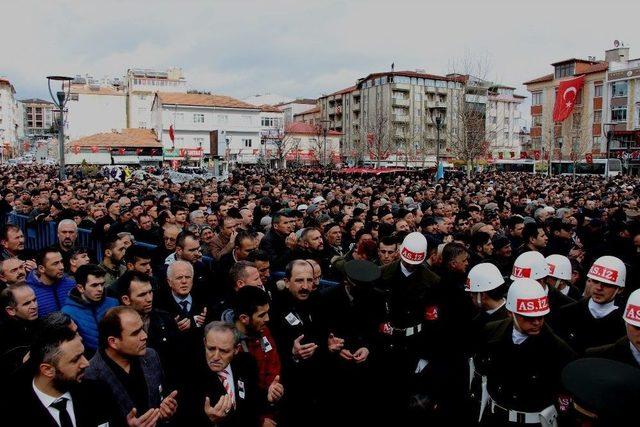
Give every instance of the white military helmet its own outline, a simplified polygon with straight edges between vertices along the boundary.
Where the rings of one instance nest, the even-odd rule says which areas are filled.
[[[528,317],[537,317],[547,315],[550,311],[548,297],[545,291],[538,282],[530,278],[520,278],[514,280],[508,291],[506,305],[506,309],[513,313]]]
[[[636,327],[640,327],[640,288],[631,293],[628,299],[625,309],[623,318],[625,322]]]
[[[514,263],[512,273],[510,277],[513,280],[521,278],[529,278],[534,280],[538,280],[548,276],[548,266],[544,257],[540,252],[534,251],[528,251],[517,257]]]
[[[548,263],[549,276],[553,277],[557,279],[566,280],[571,280],[572,274],[572,268],[570,260],[565,256],[557,254],[551,254],[546,259],[547,265]]]
[[[400,248],[400,256],[406,263],[415,265],[420,264],[425,261],[427,249],[427,241],[424,235],[418,232],[412,232],[405,237]]]
[[[619,258],[612,256],[602,256],[595,260],[588,272],[587,277],[600,282],[617,286],[622,288],[625,287],[626,273],[626,266]]]
[[[488,263],[481,263],[476,265],[469,271],[466,283],[465,290],[469,292],[486,292],[497,288],[505,282],[500,271],[494,264]]]

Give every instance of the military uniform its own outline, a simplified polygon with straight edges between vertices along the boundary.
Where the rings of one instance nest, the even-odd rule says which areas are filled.
[[[629,340],[627,336],[621,338],[614,343],[598,347],[589,348],[585,353],[585,356],[590,357],[604,358],[621,362],[640,369],[640,360],[635,357]],[[636,352],[640,355],[640,351]]]
[[[624,335],[625,331],[624,321],[622,318],[622,310],[617,308],[602,318],[595,318],[591,313],[588,306],[589,299],[584,299],[560,309],[554,317],[554,331],[562,338],[576,351],[581,354],[588,348],[612,343]]]
[[[487,378],[486,387],[491,402],[484,411],[483,422],[492,425],[501,425],[510,419],[523,420],[526,416],[508,412],[509,410],[524,413],[538,413],[555,403],[556,393],[560,390],[560,374],[565,365],[576,357],[575,352],[563,341],[555,335],[547,325],[543,325],[541,332],[537,335],[528,337],[520,344],[515,344],[513,338],[514,323],[512,318],[486,325],[483,334],[483,342],[475,358],[476,369]]]
[[[386,386],[385,399],[392,398],[391,406],[400,412],[407,414],[407,401],[410,409],[404,424],[419,423],[422,415],[411,414],[413,408],[419,413],[434,413],[434,409],[438,407],[441,415],[447,412],[460,415],[459,406],[457,412],[451,408],[463,401],[468,382],[468,338],[464,335],[470,331],[471,314],[468,310],[468,298],[463,291],[440,283],[440,278],[421,263],[408,277],[402,269],[401,260],[382,267],[382,275],[376,290],[380,304],[375,312],[378,326],[376,341],[381,353],[378,363],[378,374],[382,375],[383,382]],[[399,422],[395,415],[391,422]]]

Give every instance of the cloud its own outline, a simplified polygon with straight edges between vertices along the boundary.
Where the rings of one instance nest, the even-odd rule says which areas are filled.
[[[72,1],[44,2],[26,0],[3,5],[3,35],[10,35],[10,42],[3,44],[4,63],[0,67],[0,73],[14,82],[20,99],[33,96],[48,97],[45,75],[59,73],[122,76],[132,67],[152,68],[183,67],[189,86],[238,97],[267,92],[292,97],[316,97],[354,84],[357,78],[389,68],[394,61],[397,69],[422,69],[435,74],[447,74],[452,60],[467,53],[491,56],[491,67],[488,76],[502,83],[516,86],[521,94],[527,94],[521,82],[551,72],[550,63],[563,58],[594,56],[601,58],[614,39],[621,39],[629,44],[635,41],[635,13],[613,13],[614,19],[603,19],[601,2],[573,0],[526,3],[503,0],[459,0],[455,2],[358,0],[308,1],[275,0],[151,2],[95,1]]]

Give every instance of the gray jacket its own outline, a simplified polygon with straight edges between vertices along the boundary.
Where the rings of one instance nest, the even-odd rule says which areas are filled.
[[[107,385],[110,389],[119,408],[121,415],[125,418],[133,408],[134,404],[123,385],[103,358],[102,354],[99,350],[90,361],[90,365],[85,372],[85,378],[100,381]],[[158,408],[162,399],[162,368],[158,354],[152,348],[147,348],[145,355],[141,357],[141,366],[147,384],[148,404],[148,408]]]

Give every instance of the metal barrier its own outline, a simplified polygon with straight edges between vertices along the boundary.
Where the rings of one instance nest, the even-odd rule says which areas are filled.
[[[24,215],[20,215],[12,213],[8,215],[8,223],[16,225],[21,228],[25,236],[25,247],[32,250],[39,250],[57,243],[57,223],[52,221],[44,223],[36,223],[28,224],[28,217]],[[91,237],[91,230],[78,228],[77,246],[88,248],[88,249],[95,252],[98,262],[102,262],[103,256],[102,245],[100,241],[96,240]],[[321,288],[337,286],[338,282],[321,279],[319,286]],[[158,247],[155,245],[137,241],[135,244],[146,248],[153,252]],[[202,261],[211,268],[214,266],[214,258],[203,255]],[[281,271],[271,273],[272,279],[279,280],[284,278],[285,273]]]

